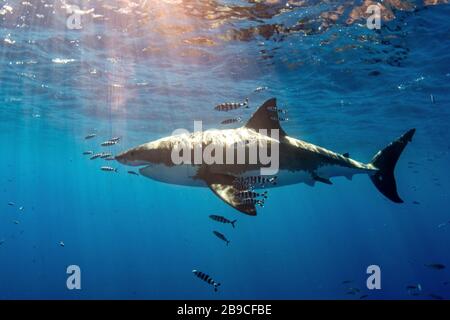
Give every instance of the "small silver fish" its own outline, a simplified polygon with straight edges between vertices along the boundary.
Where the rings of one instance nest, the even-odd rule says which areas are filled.
[[[438,228],[442,228],[446,226],[447,224],[447,222],[445,222],[440,224],[439,223]]]
[[[242,199],[249,198],[254,198],[252,199],[263,197],[261,198],[267,199],[267,195],[268,193],[269,192],[265,191],[262,193],[252,192],[254,191],[249,190],[245,190],[243,191],[239,191],[235,193],[235,196]]]
[[[117,170],[119,169],[106,166],[104,166],[100,168],[102,169],[100,170],[107,172],[116,172],[116,173],[119,171]]]
[[[233,228],[235,228],[235,224],[237,221],[238,220],[234,220],[232,221],[222,216],[216,215],[212,215],[208,216],[213,220],[219,222],[227,224],[231,224]]]
[[[103,146],[103,147],[116,145],[118,142],[119,141],[113,141],[107,140],[109,141],[106,141],[102,143],[101,142],[101,146]]]
[[[94,160],[101,157],[103,153],[98,153],[96,154],[91,157],[90,156],[90,160]]]
[[[109,141],[118,142],[122,139],[119,137],[114,137],[108,140]]]
[[[266,110],[279,113],[283,114],[287,114],[288,112],[288,111],[283,109],[279,109],[279,108],[275,106],[271,106],[266,108],[268,109]]]
[[[430,99],[432,104],[436,103],[435,102],[435,99],[433,94],[430,94]]]
[[[260,200],[248,198],[246,199],[244,199],[240,200],[240,203],[244,205],[257,205],[261,207],[264,207],[264,200]]]
[[[220,239],[225,242],[226,242],[227,247],[228,246],[230,242],[223,234],[217,231],[213,231],[213,234]]]
[[[97,136],[96,135],[96,134],[93,133],[88,135],[85,137],[86,140],[91,139]]]
[[[8,204],[9,206],[13,206],[16,204],[13,202],[9,202]]]
[[[243,107],[248,108],[249,104],[248,103],[248,97],[247,99],[246,97],[245,102],[241,103],[233,102],[228,103],[224,103],[217,105],[214,109],[218,111],[228,111],[237,109]]]
[[[268,87],[264,86],[266,87],[257,87],[254,91],[255,93],[259,93],[264,91],[268,89]]]
[[[406,288],[409,292],[410,291],[415,290],[422,291],[422,288],[420,284],[411,284],[413,285],[407,285]]]
[[[107,153],[102,153],[102,156],[101,154],[100,158],[105,159],[113,156],[111,155],[113,154]]]
[[[446,266],[442,264],[438,263],[433,263],[431,264],[425,264],[426,267],[437,270],[442,270],[446,268]]]
[[[83,155],[92,155],[93,153],[93,151],[87,151],[83,152]]]
[[[64,245],[66,244],[62,241],[60,241],[59,245],[62,247],[66,246]]]
[[[239,123],[243,120],[239,117],[235,118],[227,119],[221,122],[221,124],[228,125],[226,124]]]
[[[200,271],[194,269],[192,272],[193,274],[202,280],[206,282],[214,287],[214,291],[217,292],[218,288],[220,285],[221,284],[215,281],[208,275]]]
[[[277,178],[276,176],[268,178],[269,177],[257,176],[250,176],[246,177],[237,177],[234,181],[234,185],[237,189],[241,186],[247,186],[251,188],[251,187],[259,185],[259,186],[263,187],[268,184],[276,185],[277,183]]]
[[[278,121],[286,121],[290,120],[288,118],[274,117],[270,117],[271,120]]]
[[[128,174],[133,175],[139,176],[139,174],[134,171],[128,171]]]

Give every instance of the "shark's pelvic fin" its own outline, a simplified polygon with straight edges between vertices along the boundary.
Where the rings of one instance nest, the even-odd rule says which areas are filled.
[[[314,180],[320,182],[330,185],[332,185],[332,182],[329,180],[331,179],[320,177],[315,173],[314,172],[312,176]]]
[[[278,116],[278,110],[275,97],[266,101],[252,116],[245,126],[247,128],[256,130],[265,129],[269,130],[272,129],[278,129],[279,131],[280,137],[286,135],[285,131],[281,127],[280,122]]]
[[[241,199],[237,196],[240,191],[233,186],[235,178],[231,176],[222,174],[217,174],[209,173],[207,178],[205,180],[211,190],[220,198],[225,202],[242,213],[253,216],[256,216],[257,212],[254,204],[242,204]]]

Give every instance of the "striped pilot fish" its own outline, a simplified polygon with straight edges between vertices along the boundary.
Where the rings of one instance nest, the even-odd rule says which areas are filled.
[[[112,154],[110,153],[101,153],[103,154],[99,157],[102,159],[104,159],[112,157]]]
[[[241,190],[251,188],[251,187],[259,185],[259,186],[263,187],[268,184],[276,185],[277,184],[276,180],[278,180],[276,176],[269,178],[270,177],[258,176],[250,176],[246,177],[237,177],[234,182],[234,186],[238,189]]]
[[[239,117],[235,118],[227,119],[221,122],[221,124],[228,125],[226,124],[239,123],[243,120]]]
[[[216,106],[215,109],[215,110],[220,111],[228,111],[238,109],[242,107],[248,108],[249,107],[248,98],[246,98],[244,102],[240,103],[235,102],[227,103],[222,103]]]
[[[216,237],[225,242],[226,242],[227,247],[228,246],[230,242],[223,234],[217,231],[213,231],[213,233]]]
[[[264,91],[268,89],[268,87],[266,86],[262,87],[257,87],[254,91],[255,93],[259,93]]]
[[[214,287],[214,291],[217,292],[220,285],[221,284],[215,281],[208,275],[202,272],[197,270],[193,270],[192,272],[199,278],[204,281],[206,282]]]
[[[271,120],[276,121],[286,121],[290,120],[288,118],[276,117],[270,117]]]
[[[235,193],[236,197],[241,198],[239,199],[244,199],[248,198],[253,199],[263,197],[261,198],[267,199],[267,196],[268,192],[266,191],[262,192],[264,193],[259,193],[249,190],[243,190],[245,191],[240,191]]]
[[[213,220],[218,222],[227,224],[231,224],[233,228],[235,228],[235,224],[237,220],[234,220],[232,221],[222,216],[216,215],[211,215],[208,217]]]
[[[100,170],[107,172],[116,172],[117,174],[118,170],[117,168],[113,168],[108,166],[104,166],[100,168],[102,169]]]
[[[264,199],[260,200],[256,199],[248,198],[246,199],[242,199],[240,202],[241,204],[246,205],[257,205],[261,207],[264,207]]]
[[[96,153],[98,154],[94,154],[90,159],[90,160],[94,160],[101,157],[103,154],[104,153]]]
[[[116,145],[119,142],[117,141],[107,140],[109,141],[106,141],[102,143],[101,142],[101,146],[103,146],[103,147]]]
[[[287,114],[288,112],[287,110],[281,109],[278,108],[274,106],[275,107],[268,107],[267,110],[274,112],[276,112],[282,114]]]

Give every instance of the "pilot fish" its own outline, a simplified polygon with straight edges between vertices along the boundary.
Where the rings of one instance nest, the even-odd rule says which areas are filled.
[[[112,157],[112,154],[108,153],[104,153],[99,157],[103,159],[104,159]]]
[[[234,180],[234,186],[240,190],[242,190],[242,187],[246,186],[248,187],[252,187],[258,185],[262,187],[263,187],[267,184],[277,185],[276,184],[277,177],[272,177],[270,178],[262,176],[250,176],[248,177],[239,177]]]
[[[232,221],[222,216],[214,215],[210,215],[209,217],[213,220],[219,222],[227,224],[231,224],[233,228],[235,228],[235,224],[237,220],[234,220]]]
[[[223,234],[217,231],[213,231],[214,235],[225,242],[226,242],[227,245],[227,247],[230,242]]]
[[[235,118],[227,119],[221,122],[221,124],[229,124],[241,122],[243,120],[239,117],[237,118]]]
[[[90,156],[90,160],[94,160],[101,157],[103,154],[104,153],[96,153],[98,154],[94,154],[91,158]]]
[[[109,141],[106,141],[102,143],[101,142],[101,146],[105,147],[106,146],[112,146],[117,144],[119,142],[117,141],[107,140]]]
[[[243,199],[239,202],[242,204],[245,205],[259,205],[260,207],[264,207],[264,200],[260,200],[248,198],[249,199]]]
[[[276,117],[270,117],[271,120],[276,121],[286,121],[290,120],[288,118]]]
[[[438,263],[434,263],[432,264],[425,264],[426,267],[438,270],[442,270],[446,268],[446,266],[442,264]]]
[[[275,107],[271,107],[267,108],[267,110],[275,112],[282,114],[287,114],[288,111],[283,109],[280,109],[274,106]]]
[[[248,190],[243,190],[245,191],[240,191],[235,193],[235,195],[239,198],[244,199],[248,198],[253,199],[261,197],[267,199],[267,194],[268,192],[266,191],[262,193],[252,192],[254,191]]]
[[[254,91],[255,93],[259,93],[268,89],[268,87],[257,87]]]
[[[222,103],[216,106],[215,109],[215,110],[220,111],[227,111],[234,110],[239,108],[244,107],[248,108],[249,104],[248,103],[248,98],[246,98],[245,101],[246,102],[240,103],[233,102],[229,103]]]
[[[192,270],[192,271],[197,277],[206,282],[214,287],[214,291],[217,292],[218,288],[220,285],[221,284],[215,281],[208,275],[200,271],[196,270]]]

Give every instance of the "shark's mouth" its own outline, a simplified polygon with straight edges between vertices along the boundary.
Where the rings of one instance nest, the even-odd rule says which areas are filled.
[[[153,164],[149,162],[148,161],[135,159],[131,159],[124,154],[119,154],[119,155],[115,157],[116,161],[124,165],[137,167],[150,166]]]

